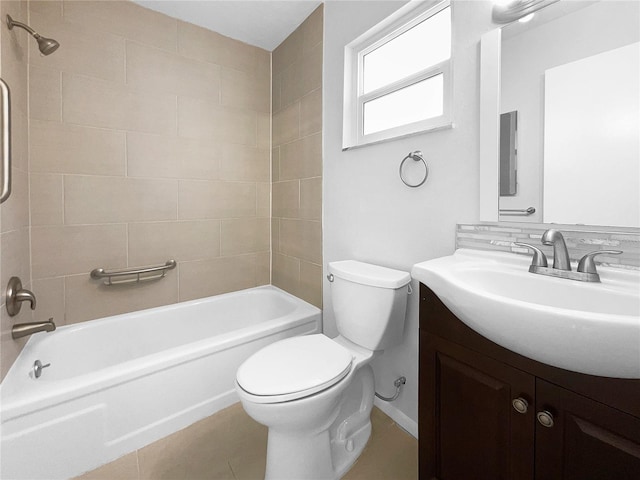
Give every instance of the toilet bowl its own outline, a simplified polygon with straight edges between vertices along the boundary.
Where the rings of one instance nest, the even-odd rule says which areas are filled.
[[[332,339],[322,334],[290,338],[272,344],[255,353],[239,367],[236,377],[236,390],[247,414],[268,428],[266,479],[338,479],[348,471],[365,447],[371,432],[370,414],[375,391],[373,371],[369,362],[385,348],[401,343],[410,274],[401,271],[355,261],[329,263],[331,293],[339,336]]]

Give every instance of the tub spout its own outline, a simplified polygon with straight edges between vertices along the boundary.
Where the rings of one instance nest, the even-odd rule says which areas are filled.
[[[13,325],[12,330],[12,338],[16,339],[31,335],[42,331],[49,332],[53,331],[57,328],[52,317],[48,321],[40,322],[36,322],[17,324]]]

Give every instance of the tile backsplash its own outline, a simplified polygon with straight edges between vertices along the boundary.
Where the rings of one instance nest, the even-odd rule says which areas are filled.
[[[529,249],[513,245],[513,242],[524,242],[540,247],[548,257],[552,257],[553,248],[541,244],[540,240],[547,226],[527,225],[473,224],[458,224],[456,231],[456,248],[467,248],[483,250],[502,251],[526,255],[531,255]],[[596,257],[597,263],[612,267],[636,269],[640,269],[640,233],[573,230],[569,228],[558,228],[563,234],[572,261],[579,261],[582,256],[590,252],[598,250],[620,250],[624,252],[619,255],[603,255]]]

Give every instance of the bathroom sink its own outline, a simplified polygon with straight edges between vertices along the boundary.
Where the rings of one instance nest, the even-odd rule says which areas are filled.
[[[618,378],[640,378],[640,271],[598,267],[602,283],[589,283],[534,274],[527,272],[531,257],[507,253],[459,249],[453,255],[415,264],[412,270],[412,277],[427,285],[455,315],[472,329],[501,346],[537,361],[576,372]]]

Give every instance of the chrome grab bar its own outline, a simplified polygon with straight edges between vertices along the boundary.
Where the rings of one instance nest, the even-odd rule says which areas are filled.
[[[0,77],[1,107],[0,146],[1,164],[0,197],[0,203],[2,203],[10,197],[11,189],[11,140],[10,117],[10,91],[8,86]]]
[[[537,210],[533,207],[529,207],[525,209],[500,209],[499,212],[500,215],[511,216],[528,216],[534,214]]]
[[[177,262],[172,259],[167,261],[164,265],[149,267],[126,269],[111,271],[106,271],[102,268],[97,268],[91,271],[90,274],[91,278],[96,279],[106,278],[105,285],[112,285],[132,283],[139,283],[145,281],[157,280],[164,277],[167,271],[173,269],[177,266]],[[111,279],[115,277],[123,277],[125,276],[134,276],[137,278],[126,279],[115,281]],[[157,275],[142,277],[143,274],[153,273],[156,272],[161,272],[161,274]]]

